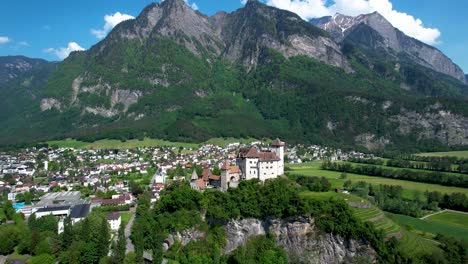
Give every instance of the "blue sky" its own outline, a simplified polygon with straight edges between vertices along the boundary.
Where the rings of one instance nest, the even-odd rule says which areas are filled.
[[[102,36],[124,15],[137,16],[144,7],[154,1],[146,0],[83,0],[77,1],[55,0],[5,0],[0,2],[0,56],[11,55],[23,55],[42,58],[49,60],[60,60],[59,56],[65,58],[69,49],[89,48],[100,40],[97,36]],[[437,0],[415,1],[401,0],[264,0],[267,4],[290,10],[297,13],[305,19],[318,16],[327,15],[337,12],[350,15],[375,11],[379,11],[395,26],[406,33],[440,49],[468,73],[468,35],[466,31],[468,20],[466,13],[468,9],[468,1],[452,0],[441,1]],[[211,15],[219,10],[232,11],[243,6],[240,0],[188,0],[191,5],[195,4],[200,12]],[[107,25],[105,19],[105,15],[109,15]]]

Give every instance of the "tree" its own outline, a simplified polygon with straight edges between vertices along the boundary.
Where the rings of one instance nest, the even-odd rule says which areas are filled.
[[[126,239],[124,231],[126,227],[122,224],[119,229],[118,234],[117,242],[114,245],[112,253],[111,260],[110,258],[111,263],[119,264],[124,262],[125,257],[126,245]]]
[[[12,202],[6,199],[5,199],[3,204],[3,208],[4,212],[5,215],[8,220],[13,220],[16,213],[16,212],[12,205]]]
[[[64,221],[64,229],[62,234],[62,238],[63,246],[66,248],[70,246],[72,244],[74,237],[73,229],[70,217],[66,217]]]
[[[12,225],[3,225],[5,226],[0,226],[0,254],[6,255],[12,252],[19,241],[19,234],[17,229],[16,226]]]
[[[99,231],[98,244],[98,254],[101,256],[105,256],[108,254],[109,248],[110,235],[109,226],[107,221],[105,217],[102,217],[101,222],[101,226]]]
[[[93,242],[87,242],[89,243],[85,243],[82,250],[82,254],[80,256],[80,263],[88,263],[93,264],[93,263],[97,264],[98,263],[101,256],[99,255],[98,248],[100,247]]]
[[[340,179],[347,179],[347,173],[346,172],[342,172],[340,175]]]

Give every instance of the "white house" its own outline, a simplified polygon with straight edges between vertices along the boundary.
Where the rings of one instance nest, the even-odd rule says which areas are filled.
[[[113,212],[108,215],[107,216],[107,220],[109,224],[111,231],[118,231],[119,228],[121,224],[121,216],[119,213]]]

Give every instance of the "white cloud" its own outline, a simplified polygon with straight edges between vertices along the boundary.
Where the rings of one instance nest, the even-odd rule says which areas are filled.
[[[44,51],[46,52],[55,54],[58,58],[63,59],[67,58],[71,52],[76,51],[81,51],[85,50],[85,49],[75,42],[69,42],[67,47],[63,47],[55,49],[56,48],[49,48]]]
[[[30,44],[29,43],[25,41],[22,41],[17,43],[21,46],[30,46]]]
[[[0,36],[0,44],[5,44],[11,41],[12,40],[8,37],[4,36]]]
[[[390,0],[308,0],[264,0],[269,5],[288,10],[296,13],[304,19],[307,20],[314,18],[330,15],[337,13],[354,16],[361,14],[371,13],[377,11],[382,15],[394,26],[406,34],[419,40],[431,45],[439,43],[441,32],[436,28],[425,27],[421,20],[406,13],[395,10]],[[332,4],[328,4],[330,1]]]
[[[116,25],[122,22],[127,20],[134,19],[134,17],[130,15],[126,14],[123,14],[119,12],[117,12],[112,15],[105,15],[104,17],[105,23],[102,29],[91,29],[91,33],[97,37],[99,39],[101,39],[105,37],[109,31],[113,29]]]

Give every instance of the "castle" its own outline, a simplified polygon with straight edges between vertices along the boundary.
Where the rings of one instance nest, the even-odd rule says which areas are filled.
[[[221,167],[221,176],[217,176],[211,175],[211,171],[208,169],[203,170],[203,176],[200,180],[195,170],[193,172],[190,184],[192,188],[202,192],[206,187],[219,188],[225,192],[228,188],[234,188],[243,180],[257,179],[263,182],[268,179],[276,178],[284,174],[284,151],[285,143],[277,139],[272,142],[270,149],[267,151],[259,151],[255,146],[248,148],[243,148],[239,150],[236,161],[236,165],[231,165],[229,161],[226,160]]]

